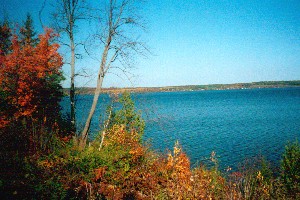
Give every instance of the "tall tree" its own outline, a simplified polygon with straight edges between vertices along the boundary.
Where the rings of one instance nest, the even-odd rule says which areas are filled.
[[[75,38],[75,32],[77,25],[78,20],[85,18],[85,9],[84,5],[85,1],[83,0],[57,0],[57,7],[56,12],[52,15],[54,16],[55,26],[56,30],[60,33],[66,34],[68,39],[68,43],[60,43],[67,46],[70,50],[70,64],[71,71],[70,78],[70,106],[71,114],[70,112],[71,122],[72,128],[75,133],[76,131],[76,116],[75,93],[75,69],[76,55],[75,50],[76,52],[76,46],[80,43],[76,43]]]
[[[0,71],[5,67],[4,62],[5,64],[5,56],[11,52],[11,48],[12,44],[11,39],[12,36],[10,26],[9,28],[9,23],[7,19],[5,19],[2,23],[1,21],[0,30],[0,39],[1,37],[0,44]],[[4,125],[8,123],[9,121],[6,116],[3,115],[3,113],[7,113],[10,109],[10,107],[7,101],[6,102],[7,94],[3,89],[3,85],[1,83],[0,86],[0,128]],[[0,77],[4,75],[2,73]]]
[[[139,27],[139,28],[143,27],[139,23],[139,16],[136,15],[138,0],[109,0],[106,15],[103,19],[106,19],[103,34],[99,35],[95,38],[99,38],[103,45],[103,49],[101,57],[101,60],[97,77],[97,85],[94,94],[93,102],[90,111],[80,138],[79,144],[80,148],[84,148],[86,144],[92,118],[95,111],[99,96],[101,92],[102,84],[105,76],[111,69],[116,68],[123,69],[130,66],[133,56],[133,54],[137,53],[139,54],[143,53],[146,49],[143,43],[139,42],[136,35],[138,33],[135,28]]]
[[[57,51],[59,46],[56,44],[51,44],[50,42],[55,36],[51,30],[47,29],[45,34],[38,36],[40,40],[35,47],[28,44],[21,46],[20,41],[17,36],[13,36],[12,43],[12,51],[6,55],[0,56],[2,63],[0,70],[1,75],[0,80],[1,89],[5,93],[4,100],[10,108],[9,112],[3,112],[6,110],[1,110],[0,127],[5,125],[11,120],[17,120],[20,118],[26,118],[32,120],[42,120],[46,117],[48,121],[58,116],[59,112],[59,102],[62,96],[60,82],[62,76],[60,71],[62,64],[62,58]]]
[[[20,30],[20,36],[21,34],[20,40],[21,38],[21,43],[23,46],[26,45],[35,46],[38,42],[38,38],[36,36],[36,32],[34,31],[34,27],[32,18],[30,14],[28,13],[25,21],[23,26]]]
[[[9,53],[11,46],[11,35],[12,37],[11,31],[8,20],[5,20],[1,23],[0,28],[0,39],[1,37],[0,44],[0,54],[3,55],[7,55],[5,54]]]

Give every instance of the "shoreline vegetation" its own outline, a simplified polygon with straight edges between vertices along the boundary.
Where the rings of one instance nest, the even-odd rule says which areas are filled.
[[[196,85],[175,86],[155,87],[135,87],[119,88],[115,87],[105,88],[102,89],[102,93],[122,93],[126,92],[135,93],[157,92],[161,92],[184,91],[191,91],[214,90],[225,90],[244,89],[248,89],[271,88],[277,88],[296,87],[300,87],[300,80],[295,80],[293,81],[264,81],[248,83],[221,84]],[[94,94],[95,88],[91,87],[80,87],[76,89],[76,94]],[[63,88],[64,95],[69,95],[69,88]]]

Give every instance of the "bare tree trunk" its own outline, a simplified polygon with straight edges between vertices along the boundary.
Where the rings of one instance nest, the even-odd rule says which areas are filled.
[[[82,132],[79,144],[80,149],[84,149],[87,141],[87,138],[90,127],[91,122],[93,115],[95,111],[98,100],[101,90],[104,77],[100,72],[98,75],[97,86],[95,90],[95,94],[94,96],[92,105],[84,128]]]
[[[70,35],[71,59],[71,64],[70,62],[71,70],[71,77],[70,96],[71,115],[71,127],[73,132],[75,133],[76,131],[76,125],[75,100],[75,79],[75,48],[73,35],[73,31],[70,31]]]
[[[110,122],[110,121],[112,114],[112,109],[111,107],[108,118],[105,124],[104,123],[104,128],[102,129],[104,129],[102,133],[101,141],[99,147],[98,151],[99,150],[100,151],[103,145],[105,136],[106,134],[106,130]]]
[[[56,28],[58,33],[66,34],[68,41],[67,43],[62,41],[59,42],[64,45],[65,45],[69,48],[70,52],[70,66],[71,71],[70,78],[70,117],[70,121],[71,127],[75,137],[76,129],[76,116],[75,93],[75,69],[76,55],[75,53],[76,47],[79,43],[75,41],[75,31],[80,28],[76,25],[78,20],[82,20],[86,19],[87,15],[87,11],[84,5],[85,0],[56,0],[56,7],[53,13],[54,20],[55,24],[55,28]]]
[[[97,86],[95,90],[95,94],[94,96],[92,105],[84,128],[82,132],[79,144],[79,147],[80,149],[84,149],[86,144],[90,127],[91,121],[97,105],[98,100],[101,90],[103,81],[105,74],[105,68],[107,59],[108,51],[110,47],[111,40],[112,38],[110,33],[107,39],[106,45],[102,55],[102,59],[100,67],[98,74],[97,81]]]

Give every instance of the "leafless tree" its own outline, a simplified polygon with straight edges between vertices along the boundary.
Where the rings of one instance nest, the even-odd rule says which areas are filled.
[[[99,69],[97,76],[97,85],[95,91],[92,105],[90,111],[80,138],[79,144],[80,148],[84,148],[86,144],[92,118],[95,111],[99,96],[100,95],[104,78],[111,70],[116,69],[126,72],[128,68],[132,67],[134,55],[145,55],[147,49],[144,44],[145,43],[140,42],[139,36],[139,31],[144,28],[141,22],[141,18],[137,15],[137,11],[140,1],[138,0],[108,0],[108,4],[105,12],[103,32],[102,34],[98,34],[95,38],[101,42],[103,47],[102,50],[101,59]]]
[[[78,29],[77,22],[80,20],[87,19],[87,9],[85,4],[85,0],[56,0],[56,10],[53,14],[54,21],[54,25],[58,33],[67,35],[67,42],[60,41],[61,44],[67,46],[70,51],[70,62],[69,62],[71,70],[70,79],[70,105],[71,111],[70,115],[72,128],[75,133],[76,129],[76,121],[75,90],[75,69],[76,55],[77,57],[76,50],[76,46],[83,44],[75,40],[75,34],[77,27]]]

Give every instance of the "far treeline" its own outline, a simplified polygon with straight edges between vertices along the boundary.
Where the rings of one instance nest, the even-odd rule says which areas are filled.
[[[154,92],[181,91],[187,91],[210,90],[221,90],[240,89],[244,89],[267,88],[273,88],[296,87],[300,87],[300,80],[296,80],[292,81],[266,81],[247,83],[222,84],[197,85],[176,86],[156,87],[137,87],[121,88],[113,87],[107,88],[103,88],[103,92],[106,93],[112,93],[135,92]],[[89,87],[80,87],[82,88],[77,88],[77,94],[93,94],[95,88]],[[65,88],[64,89],[64,94],[68,95],[69,93],[69,89]]]

